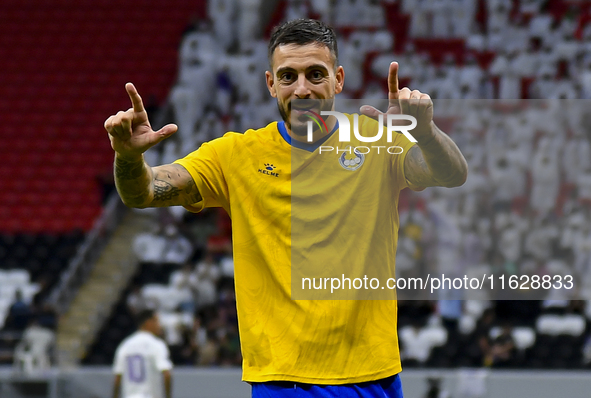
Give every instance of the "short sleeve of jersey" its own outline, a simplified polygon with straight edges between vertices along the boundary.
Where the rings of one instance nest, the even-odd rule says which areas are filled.
[[[120,346],[116,351],[115,356],[115,358],[113,368],[113,373],[116,374],[123,374],[125,369],[124,368],[125,365],[124,360],[124,356]]]
[[[165,344],[161,341],[158,341],[156,346],[155,355],[155,366],[158,371],[162,371],[171,370],[173,367],[170,357],[169,351]]]
[[[202,198],[200,202],[185,207],[188,211],[198,212],[207,207],[223,207],[227,209],[228,199],[228,189],[223,170],[223,161],[219,155],[228,156],[232,148],[232,135],[237,133],[229,133],[222,137],[203,144],[198,150],[191,153],[185,157],[174,162],[183,166],[192,176]]]

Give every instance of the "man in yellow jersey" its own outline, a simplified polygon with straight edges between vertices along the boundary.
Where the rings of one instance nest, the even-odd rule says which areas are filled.
[[[275,27],[269,43],[270,70],[265,73],[269,92],[277,101],[282,120],[242,134],[231,132],[202,146],[196,151],[172,164],[151,167],[145,163],[142,153],[177,131],[176,125],[168,125],[157,131],[152,131],[140,95],[132,84],[125,85],[133,107],[110,117],[105,123],[115,154],[115,179],[118,192],[126,205],[141,208],[180,205],[197,212],[206,207],[223,207],[232,217],[236,296],[243,361],[243,380],[252,384],[252,397],[327,397],[332,396],[381,397],[403,397],[399,374],[401,368],[396,329],[396,300],[292,300],[292,261],[306,264],[307,249],[314,251],[335,236],[346,245],[347,236],[338,234],[351,219],[366,233],[382,230],[390,244],[384,249],[367,244],[360,245],[362,255],[376,252],[393,276],[398,224],[398,194],[405,186],[417,190],[432,186],[461,186],[467,178],[467,165],[456,144],[433,123],[433,103],[427,94],[398,87],[398,63],[391,63],[388,76],[389,104],[386,114],[410,114],[418,122],[412,133],[417,145],[401,134],[395,134],[393,145],[401,149],[397,156],[385,157],[360,156],[357,152],[329,157],[319,153],[321,145],[336,144],[339,126],[335,117],[322,119],[326,127],[314,131],[312,142],[291,122],[310,110],[291,106],[300,99],[331,101],[343,88],[345,73],[339,62],[336,38],[332,28],[317,20],[294,20]],[[361,107],[360,130],[375,130],[381,112],[371,107]],[[326,171],[332,173],[320,183],[309,184],[301,176],[311,160],[318,167],[320,180]],[[349,203],[364,196],[380,198],[375,205],[364,206],[361,212]],[[310,224],[319,226],[313,236],[297,229]],[[338,272],[339,260],[325,266]],[[332,192],[338,194],[328,204],[323,199]],[[347,190],[340,188],[348,184],[358,184]],[[294,214],[299,206],[306,211]]]

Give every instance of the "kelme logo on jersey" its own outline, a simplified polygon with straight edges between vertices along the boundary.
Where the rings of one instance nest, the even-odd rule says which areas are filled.
[[[358,169],[362,166],[365,161],[365,155],[355,148],[348,146],[338,159],[339,159],[339,164],[346,170],[354,171]]]
[[[270,163],[264,163],[262,168],[257,169],[259,173],[274,177],[279,177],[279,175],[278,171],[274,165]]]

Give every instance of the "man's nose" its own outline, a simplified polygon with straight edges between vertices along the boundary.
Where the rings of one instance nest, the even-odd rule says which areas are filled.
[[[308,86],[308,82],[305,76],[303,75],[299,75],[296,84],[296,88],[294,92],[295,96],[300,99],[306,99],[310,98],[311,92]]]

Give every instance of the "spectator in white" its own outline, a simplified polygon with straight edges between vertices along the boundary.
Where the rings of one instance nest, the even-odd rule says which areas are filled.
[[[166,241],[166,243],[163,254],[163,262],[168,264],[183,265],[189,260],[193,253],[193,247],[191,243],[187,238],[180,234],[176,226],[170,224],[165,227],[164,233]]]
[[[254,59],[252,50],[246,53],[246,54],[233,57],[232,56],[230,69],[233,83],[238,91],[238,96],[243,103],[248,96],[248,101],[255,105],[266,99],[264,95],[264,80],[260,78],[257,72],[257,60]]]
[[[467,38],[473,30],[472,28],[475,18],[476,8],[478,3],[471,0],[452,0],[450,7],[450,15],[453,16],[451,27],[452,32],[451,33],[453,37]]]
[[[449,211],[449,207],[447,201],[443,198],[437,198],[437,194],[442,190],[432,190],[433,195],[428,204],[429,214],[432,221],[433,221],[437,237],[436,255],[438,268],[439,272],[447,274],[457,274],[461,273],[460,251],[462,236],[460,228],[459,228],[456,215]]]
[[[239,10],[238,11],[238,34],[239,46],[242,51],[250,47],[260,34],[260,13],[261,15],[259,8],[261,4],[261,0],[240,0],[238,3]]]
[[[160,235],[160,227],[155,227],[152,232],[147,232],[136,235],[133,242],[133,250],[140,262],[155,264],[161,264],[163,260],[163,254],[166,243],[166,239]]]
[[[563,219],[564,224],[562,232],[560,236],[560,245],[561,249],[566,250],[572,250],[575,255],[575,267],[577,263],[576,257],[576,253],[574,252],[576,240],[577,240],[582,232],[583,226],[589,222],[586,219],[585,214],[581,211],[575,209]]]
[[[170,357],[168,347],[159,337],[161,329],[157,314],[152,310],[143,310],[137,317],[137,322],[139,326],[139,330],[124,340],[116,350],[113,371],[115,375],[113,394],[113,398],[139,398],[172,398],[172,383],[171,370],[173,366]],[[120,396],[121,385],[124,391]]]
[[[199,31],[190,33],[183,39],[180,52],[180,66],[178,82],[170,94],[170,100],[173,106],[179,129],[179,134],[183,143],[190,142],[196,122],[202,117],[205,104],[205,97],[197,94],[205,92],[215,93],[214,88],[216,83],[217,65],[216,46],[215,41],[209,32]],[[210,96],[208,100],[216,100]]]
[[[522,248],[522,232],[519,228],[515,223],[509,223],[509,225],[500,231],[499,250],[503,257],[505,261],[513,263],[517,263],[522,255],[521,246]]]
[[[221,277],[230,278],[234,278],[234,266],[233,253],[231,249],[231,247],[223,256],[220,261],[220,265]]]
[[[311,6],[314,13],[320,15],[320,20],[325,22],[331,24],[333,15],[332,14],[332,9],[333,5],[331,0],[315,0],[311,2]]]
[[[409,42],[405,45],[405,49],[404,53],[397,56],[397,60],[401,65],[405,65],[405,68],[400,69],[398,76],[399,78],[404,80],[416,78],[418,79],[425,78],[424,74],[423,61],[419,55],[415,53],[415,48],[413,42]],[[383,73],[382,71],[386,69],[392,60],[392,53],[384,53],[375,57],[372,62],[371,69],[374,76],[381,77]]]
[[[485,256],[487,242],[481,237],[478,229],[476,216],[469,219],[470,224],[463,229],[463,237],[461,245],[462,247],[462,256],[461,260],[463,264],[463,269],[469,269],[482,264]]]
[[[581,86],[582,91],[581,96],[582,99],[591,99],[591,57],[584,61],[582,70],[579,74],[578,78]]]
[[[384,29],[382,29],[377,31],[372,34],[370,39],[371,51],[384,52],[389,52],[392,50],[394,43],[394,38],[391,32]]]
[[[126,303],[129,310],[133,315],[137,315],[142,311],[148,308],[148,303],[142,293],[141,286],[139,285],[134,285],[127,299]]]
[[[506,159],[505,157],[499,157],[495,165],[492,161],[489,167],[489,171],[491,180],[494,184],[495,188],[493,194],[493,203],[497,209],[509,209],[514,198],[522,195],[524,190],[526,179],[525,171]]]
[[[424,327],[422,328],[415,324],[416,325],[403,327],[399,333],[400,338],[403,348],[401,355],[403,360],[406,362],[411,361],[421,364],[427,361],[433,347],[443,345],[447,340],[447,332],[441,327]]]
[[[489,68],[489,73],[490,75],[499,77],[499,99],[517,99],[521,98],[521,88],[520,71],[515,68],[514,61],[517,51],[513,50],[509,51],[501,50]]]
[[[555,91],[547,98],[554,99],[576,99],[580,98],[580,88],[576,86],[575,82],[572,78],[563,76],[557,79],[555,83]]]
[[[500,1],[488,1],[487,4],[488,7],[487,32],[500,32],[506,29],[509,23],[509,12],[512,6],[511,0],[502,0]]]
[[[480,83],[483,77],[483,72],[473,54],[467,54],[465,58],[465,63],[463,67],[459,69],[458,77],[459,77],[460,90],[462,93],[462,98],[474,99],[479,98],[479,91]]]
[[[535,38],[539,38],[545,41],[552,38],[551,37],[553,18],[553,16],[548,13],[538,13],[532,17],[529,23],[529,31],[530,37]]]
[[[204,105],[200,97],[193,86],[182,84],[177,84],[172,90],[170,96],[170,100],[173,106],[175,120],[178,127],[179,136],[184,147],[194,144],[193,141],[194,132],[196,124],[202,115]]]
[[[479,198],[489,190],[490,186],[489,178],[484,173],[480,165],[471,166],[471,172],[467,179],[466,183],[459,189],[459,193],[463,198],[463,202],[462,206],[459,210],[461,215],[473,220],[475,220],[478,214]]]
[[[513,117],[506,117],[505,124],[509,132],[510,131],[518,131],[520,134],[509,134],[507,145],[505,150],[506,156],[509,162],[522,169],[524,172],[530,168],[531,155],[533,151],[533,147],[535,132],[535,126],[529,123],[527,116],[521,113]],[[519,196],[523,196],[525,193],[525,180],[524,182],[523,189]]]
[[[409,32],[410,37],[417,38],[430,36],[430,22],[429,24],[431,13],[430,0],[404,0],[402,10],[407,14],[411,14],[411,18]]]
[[[550,146],[554,155],[558,156],[561,151],[561,145],[565,137],[565,130],[564,126],[566,125],[565,119],[564,104],[560,101],[532,101],[526,114],[528,118],[528,123],[531,124],[538,133],[543,133],[545,136],[554,139],[551,143],[546,145]],[[539,141],[541,143],[544,138]]]
[[[432,27],[432,37],[437,38],[447,38],[452,36],[452,24],[456,22],[454,13],[452,14],[453,10],[451,2],[447,0],[431,0],[430,10]]]
[[[525,239],[525,252],[534,258],[541,261],[545,261],[550,259],[554,245],[559,236],[559,229],[555,224],[550,222],[548,218],[545,218],[541,221],[535,221],[534,225],[531,227]]]
[[[386,23],[383,7],[380,0],[364,0],[358,3],[358,9],[361,13],[362,17],[360,20],[362,26],[371,28],[380,27],[384,27]]]
[[[559,192],[560,184],[560,178],[558,158],[559,151],[556,151],[550,140],[544,137],[539,143],[539,147],[533,158],[532,165],[532,177],[533,187],[530,200],[531,207],[543,217],[554,209]]]
[[[193,313],[195,308],[195,302],[192,288],[196,281],[193,273],[194,270],[190,263],[186,263],[180,270],[173,271],[170,276],[169,285],[182,292],[184,297],[191,298],[190,300],[187,300],[180,303],[181,310],[185,312],[189,312]]]
[[[236,36],[235,28],[236,24],[234,23],[237,6],[237,0],[208,0],[208,12],[210,20],[213,22],[213,29],[217,43],[222,46],[223,50],[228,50],[235,40]]]
[[[457,85],[457,81],[455,81],[447,74],[448,70],[443,67],[437,68],[434,76],[430,81],[431,84],[427,83],[426,84],[431,90],[433,98],[442,99],[458,99],[461,97],[461,93],[458,90]]]
[[[591,147],[589,143],[589,140],[577,134],[580,131],[575,131],[575,137],[565,142],[562,157],[562,173],[565,178],[564,182],[576,184],[580,175],[591,166]]]
[[[193,286],[196,292],[197,300],[197,306],[201,308],[215,303],[217,298],[217,282],[220,277],[220,271],[219,267],[216,263],[212,254],[207,253],[202,260],[197,265],[194,272],[194,284]]]
[[[515,68],[519,73],[520,77],[525,78],[531,78],[535,77],[539,63],[539,59],[536,52],[533,47],[533,45],[529,44],[526,50],[519,51],[515,57],[513,64]]]
[[[335,21],[335,27],[350,27],[355,25],[355,15],[353,11],[354,7],[355,0],[343,0],[335,3],[335,11],[334,15]]]
[[[25,330],[22,338],[15,349],[15,365],[20,369],[28,373],[50,369],[51,366],[50,353],[55,341],[55,333],[48,328],[40,326],[36,319],[33,319],[31,323]]]
[[[309,3],[305,0],[287,0],[287,7],[285,11],[285,15],[284,20],[288,21],[296,19],[302,19],[309,18],[310,10]]]
[[[349,40],[344,41],[342,46],[339,50],[339,60],[341,64],[347,71],[347,84],[348,90],[354,92],[360,90],[363,84],[363,63],[365,51],[362,45],[360,37],[354,37]]]

